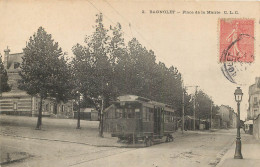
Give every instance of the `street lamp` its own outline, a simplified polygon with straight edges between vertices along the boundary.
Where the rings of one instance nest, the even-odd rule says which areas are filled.
[[[234,159],[243,159],[243,157],[241,151],[241,144],[240,129],[240,103],[242,100],[242,98],[243,94],[241,89],[239,88],[241,87],[237,87],[237,89],[236,89],[234,94],[235,98],[235,100],[237,103],[237,130],[236,145],[235,156],[234,154]]]

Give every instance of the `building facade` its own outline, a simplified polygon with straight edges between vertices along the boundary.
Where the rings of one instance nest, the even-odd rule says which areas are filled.
[[[236,128],[237,122],[237,116],[233,109],[229,106],[225,105],[221,105],[219,108],[218,112],[220,128]]]
[[[0,97],[0,113],[2,114],[13,115],[36,116],[38,115],[39,106],[40,102],[40,98],[36,96],[32,96],[23,91],[18,88],[18,80],[20,79],[19,72],[21,70],[20,66],[22,62],[23,53],[18,53],[10,54],[10,50],[8,48],[3,52],[5,52],[4,59],[4,66],[7,71],[8,79],[8,83],[11,87],[11,92],[3,92]],[[42,105],[43,116],[51,116],[58,117],[73,118],[73,102],[71,101],[64,103],[56,103],[55,99],[48,98],[48,99],[43,100],[43,107]]]
[[[260,86],[259,81],[260,83],[260,77],[256,77],[255,82],[254,84],[249,87],[249,101],[248,99],[249,106],[247,114],[247,119],[249,120],[253,120],[253,134],[255,138],[259,140],[260,138],[260,103]]]

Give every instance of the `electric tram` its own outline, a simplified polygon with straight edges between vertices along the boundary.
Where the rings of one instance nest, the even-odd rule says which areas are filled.
[[[123,96],[119,96],[117,101],[113,101],[109,107],[104,111],[104,130],[111,133],[113,137],[117,137],[121,140],[126,140],[129,142],[135,143],[143,140],[147,147],[153,145],[154,140],[159,139],[166,138],[166,142],[174,140],[172,135],[176,129],[176,123],[177,121],[175,116],[174,110],[171,106],[158,102],[147,99],[139,96],[131,95],[125,95]]]

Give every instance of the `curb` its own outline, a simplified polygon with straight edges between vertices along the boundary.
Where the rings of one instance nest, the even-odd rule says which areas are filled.
[[[236,140],[233,140],[231,144],[227,147],[224,148],[220,153],[224,152],[222,153],[224,153],[215,166],[216,167],[220,167],[222,165],[226,158],[227,154],[227,153],[230,149],[235,143]]]
[[[0,162],[0,166],[3,165],[5,165],[13,163],[22,161],[29,158],[34,157],[32,155],[28,155],[27,157],[20,158],[8,161]]]
[[[44,138],[30,137],[16,135],[4,134],[0,134],[0,135],[5,136],[9,136],[18,138],[29,139],[36,140],[51,141],[58,142],[69,143],[85,145],[96,147],[105,147],[122,148],[143,148],[147,146],[142,145],[144,146],[136,146],[138,145],[133,146],[132,144],[119,146],[109,145],[100,145],[87,143],[72,141],[67,140],[53,139]],[[179,135],[173,138],[176,138],[174,139],[183,138],[190,135],[196,134],[198,133],[191,133],[193,134]],[[161,144],[166,142],[159,142],[153,145],[156,145]]]

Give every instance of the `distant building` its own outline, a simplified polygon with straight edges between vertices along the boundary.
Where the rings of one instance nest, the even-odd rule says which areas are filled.
[[[36,96],[32,96],[28,95],[25,91],[18,89],[18,80],[20,79],[19,72],[21,70],[20,66],[22,62],[23,53],[18,53],[10,54],[10,50],[8,48],[3,51],[5,52],[4,59],[4,65],[7,72],[8,78],[8,82],[11,87],[12,88],[10,92],[3,92],[0,98],[0,113],[2,114],[15,115],[19,115],[34,116],[38,115],[39,106],[40,98]],[[68,118],[69,117],[73,117],[73,104],[71,100],[67,103],[62,103],[56,104],[54,99],[48,98],[43,101],[43,107],[42,105],[43,112],[43,116],[60,116]]]
[[[256,77],[255,82],[255,84],[251,85],[249,88],[249,98],[248,103],[249,101],[249,107],[247,113],[247,119],[249,120],[253,120],[253,134],[256,139],[260,139],[260,104],[260,87],[259,83],[260,81],[260,77]]]
[[[85,120],[98,121],[99,119],[99,114],[97,110],[93,108],[80,108],[80,118],[81,120]],[[78,117],[78,112],[74,112],[74,118],[77,119]]]
[[[253,133],[253,121],[251,120],[247,120],[249,121],[245,121],[244,124],[245,128],[244,126],[245,133],[250,134],[252,135]]]
[[[233,109],[229,106],[225,105],[222,105],[219,107],[218,114],[219,117],[218,118],[220,126],[220,128],[236,128],[237,122],[237,118],[236,114]]]
[[[222,120],[220,115],[218,114],[214,116],[213,115],[212,122],[212,127],[210,128],[215,129],[220,129],[221,128],[221,124]]]
[[[229,118],[230,122],[230,128],[236,128],[237,126],[237,115],[231,107],[230,112]]]

